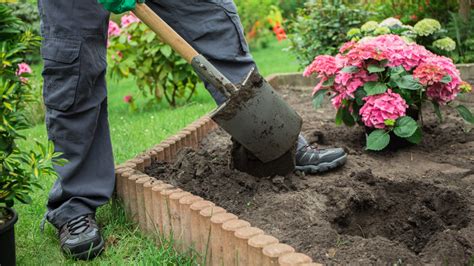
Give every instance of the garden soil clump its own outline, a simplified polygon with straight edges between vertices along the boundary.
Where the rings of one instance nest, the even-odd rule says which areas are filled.
[[[404,263],[468,264],[474,254],[474,131],[466,132],[466,124],[453,112],[445,110],[445,123],[438,125],[430,109],[424,113],[424,139],[420,145],[376,153],[364,151],[365,135],[362,127],[349,128],[336,126],[333,121],[335,113],[328,102],[322,109],[314,110],[311,106],[310,88],[287,88],[279,90],[282,95],[304,118],[303,132],[311,143],[320,147],[340,146],[349,153],[347,165],[339,169],[322,175],[306,175],[297,172],[290,175],[259,178],[231,169],[230,161],[231,137],[219,130],[212,133],[202,142],[199,150],[182,149],[173,164],[157,163],[146,170],[148,174],[212,201],[293,247],[299,252],[307,253],[317,262],[333,264],[358,263],[362,264],[395,263]]]

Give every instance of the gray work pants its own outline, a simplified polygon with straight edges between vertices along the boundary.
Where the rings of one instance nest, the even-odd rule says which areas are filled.
[[[94,213],[96,208],[106,203],[111,197],[114,187],[114,164],[107,116],[106,57],[107,30],[109,15],[95,0],[38,0],[41,17],[41,27],[43,39],[41,52],[44,60],[44,101],[47,108],[46,121],[48,136],[55,144],[56,150],[63,153],[69,163],[62,167],[55,167],[60,176],[49,194],[47,220],[58,228],[77,216]],[[255,65],[249,53],[237,12],[232,0],[160,0],[155,2],[148,1],[147,4],[190,43],[193,47],[205,56],[233,82],[240,82],[242,77]],[[207,87],[218,105],[224,100],[220,94],[211,87]]]

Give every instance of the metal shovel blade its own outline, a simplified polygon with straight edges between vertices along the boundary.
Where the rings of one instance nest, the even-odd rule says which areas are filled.
[[[240,88],[228,101],[211,113],[211,118],[233,137],[237,141],[256,156],[260,160],[265,163],[277,159],[294,147],[302,126],[302,119],[274,90],[256,70],[252,70],[249,74]]]

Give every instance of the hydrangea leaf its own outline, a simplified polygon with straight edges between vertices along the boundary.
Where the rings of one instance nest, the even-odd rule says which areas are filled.
[[[379,73],[385,71],[385,67],[380,66],[378,65],[373,64],[369,65],[367,69],[369,72],[370,73]]]
[[[405,139],[408,141],[414,144],[419,144],[421,142],[422,138],[422,132],[420,128],[418,127],[414,134],[411,136]]]
[[[397,119],[394,130],[395,135],[402,138],[407,138],[412,136],[416,131],[418,127],[418,125],[416,121],[412,118],[408,116],[405,116],[398,119]]]
[[[390,137],[389,132],[380,129],[374,131],[369,134],[367,138],[366,149],[369,150],[376,151],[380,151],[387,147],[390,141]]]
[[[456,109],[459,113],[463,119],[472,124],[474,124],[474,116],[470,110],[466,107],[463,105],[458,105],[456,108]]]
[[[313,95],[313,102],[312,100],[313,106],[316,109],[320,108],[324,99],[324,97],[327,92],[327,90],[326,89],[322,89],[318,91]]]
[[[402,89],[415,90],[419,90],[423,89],[423,86],[412,76],[414,75],[406,75],[396,79],[394,79],[394,81],[398,86],[398,87]]]
[[[356,66],[346,66],[348,67],[344,67],[341,71],[343,73],[357,73],[359,70],[360,69]]]
[[[432,104],[433,102],[433,106],[435,113],[441,123],[443,121],[443,117],[440,109],[440,105],[436,102],[433,101]]]
[[[447,75],[443,77],[441,81],[443,83],[447,84],[451,82],[452,81],[452,77],[449,75]]]
[[[381,82],[378,82],[372,81],[364,84],[364,89],[368,96],[373,95],[381,94],[386,92],[388,88],[387,85]]]

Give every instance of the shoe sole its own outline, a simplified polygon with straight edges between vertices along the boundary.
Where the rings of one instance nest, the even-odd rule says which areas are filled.
[[[96,257],[101,254],[104,249],[104,241],[105,240],[101,239],[101,242],[96,246],[86,251],[79,253],[74,254],[70,254],[70,255],[73,259],[80,260],[90,260]]]
[[[296,166],[296,168],[295,169],[303,172],[307,174],[315,174],[325,172],[339,167],[345,164],[347,160],[347,154],[331,162],[323,163],[317,164],[319,165],[314,165]]]

